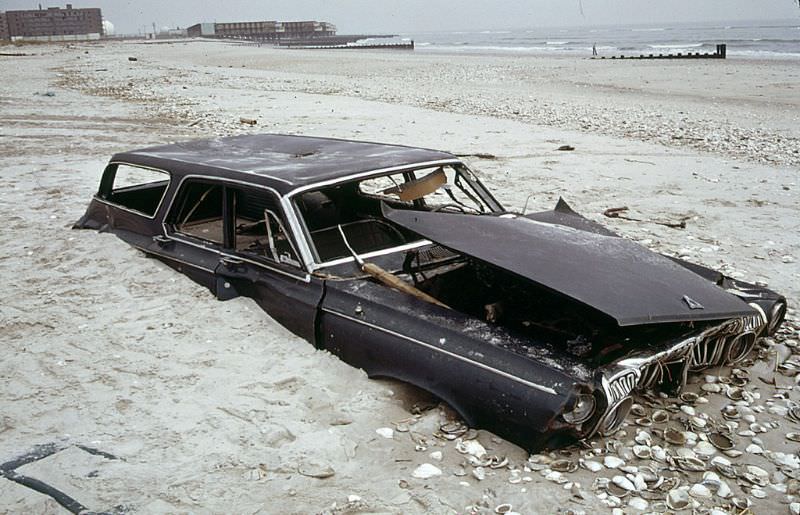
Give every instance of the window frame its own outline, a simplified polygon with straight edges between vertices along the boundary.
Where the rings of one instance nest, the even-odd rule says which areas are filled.
[[[314,271],[355,261],[354,256],[343,257],[332,260],[322,261],[297,201],[304,193],[320,190],[327,187],[352,182],[359,182],[379,177],[400,174],[407,176],[415,177],[415,172],[437,166],[450,166],[464,177],[481,200],[486,203],[490,213],[503,213],[507,211],[493,194],[483,183],[473,170],[459,159],[452,158],[390,167],[352,174],[340,178],[323,181],[298,187],[286,194],[289,203],[294,215],[298,231],[298,238],[302,236],[310,253],[309,270]],[[410,250],[433,243],[425,238],[402,245],[360,254],[361,258],[367,259],[389,254]]]
[[[187,174],[180,178],[174,192],[171,196],[162,220],[163,235],[180,242],[214,252],[223,257],[233,257],[261,267],[271,271],[297,279],[307,283],[310,282],[309,266],[302,252],[294,222],[286,215],[285,199],[278,191],[271,187],[238,180],[199,174]],[[281,222],[288,236],[290,243],[298,258],[298,266],[244,253],[235,249],[235,239],[232,245],[222,245],[173,230],[174,224],[170,222],[171,215],[176,206],[176,201],[186,182],[191,180],[202,182],[220,184],[224,189],[227,185],[233,188],[262,190],[274,196],[277,208],[284,217],[286,223]],[[223,231],[235,231],[235,223],[232,210],[223,211]],[[223,198],[227,200],[229,190],[223,189]]]
[[[94,199],[107,205],[153,220],[157,217],[163,205],[172,184],[172,173],[167,170],[155,167],[142,165],[123,161],[111,161],[106,166],[104,170],[98,190],[94,195]],[[123,165],[141,169],[149,170],[161,173],[167,176],[166,185],[159,201],[152,215],[146,213],[123,205],[112,201],[109,197],[113,191],[113,187],[119,165]]]

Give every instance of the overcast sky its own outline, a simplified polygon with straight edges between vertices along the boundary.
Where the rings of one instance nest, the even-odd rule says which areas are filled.
[[[800,10],[796,0],[666,0],[659,2],[644,0],[485,0],[444,1],[440,0],[129,0],[72,0],[74,7],[101,7],[104,18],[115,25],[117,33],[134,33],[145,28],[150,32],[154,21],[158,27],[184,27],[203,21],[293,20],[310,19],[333,22],[340,33],[407,32],[476,29],[495,29],[617,24],[657,24],[699,21],[783,20],[800,23]],[[0,0],[0,10],[38,8],[39,0]],[[58,3],[42,1],[42,6],[64,6],[66,2]]]

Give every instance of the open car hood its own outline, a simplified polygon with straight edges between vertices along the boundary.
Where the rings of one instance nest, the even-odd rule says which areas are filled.
[[[667,258],[649,250],[632,241],[612,235],[586,231],[558,224],[543,222],[519,216],[468,215],[392,209],[384,205],[384,216],[391,221],[449,249],[511,272],[553,291],[586,305],[613,318],[621,326],[668,322],[716,320],[752,315],[755,311],[743,301]]]

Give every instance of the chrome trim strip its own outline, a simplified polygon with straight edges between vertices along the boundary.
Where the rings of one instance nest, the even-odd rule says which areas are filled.
[[[418,241],[405,244],[400,246],[374,251],[364,254],[358,255],[362,258],[371,258],[390,254],[396,252],[400,252],[413,249],[432,244],[430,240],[418,240]],[[351,257],[344,257],[333,260],[313,265],[312,272],[320,269],[355,261],[355,258]]]
[[[422,341],[413,338],[359,319],[328,308],[322,307],[321,310],[330,314],[341,317],[356,323],[361,324],[402,339],[412,342],[424,347],[444,354],[456,359],[460,360],[524,385],[552,395],[558,395],[558,393],[552,388],[535,383],[494,368],[482,363]]]
[[[106,166],[123,164],[134,168],[138,168],[150,170],[166,174],[168,178],[166,187],[152,216],[140,211],[132,209],[126,207],[99,197],[99,192],[94,194],[93,199],[106,205],[120,209],[127,212],[141,216],[150,220],[154,220],[158,214],[166,197],[168,191],[172,182],[172,174],[168,171],[163,169],[147,166],[121,161],[110,161]],[[115,171],[115,180],[116,178],[116,169]],[[112,184],[112,193],[113,191],[113,182]],[[105,176],[105,170],[103,174]]]

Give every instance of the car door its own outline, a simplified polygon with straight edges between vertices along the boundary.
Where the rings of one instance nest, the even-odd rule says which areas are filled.
[[[164,234],[153,237],[147,250],[172,267],[214,292],[216,287],[216,268],[226,241],[224,224],[225,200],[225,186],[221,181],[210,178],[193,178],[189,177],[181,182],[165,217],[163,226]]]
[[[253,298],[270,316],[294,333],[312,342],[316,342],[316,328],[317,312],[323,293],[324,281],[305,272],[296,249],[294,235],[289,231],[277,194],[267,189],[228,184],[225,191],[226,221],[227,240],[215,266],[215,293],[221,301],[241,295]]]

